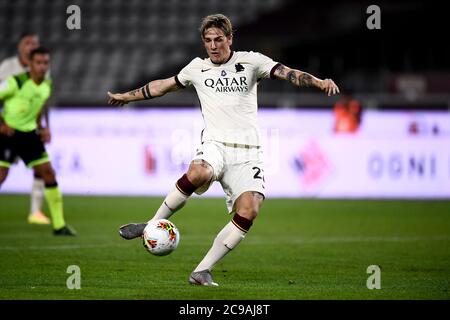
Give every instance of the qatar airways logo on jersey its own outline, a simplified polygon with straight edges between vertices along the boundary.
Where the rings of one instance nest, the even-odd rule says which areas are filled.
[[[249,86],[247,82],[247,78],[245,76],[235,77],[227,77],[225,72],[223,69],[221,78],[214,79],[210,78],[204,80],[205,86],[209,87],[215,90],[215,92],[222,92],[226,93],[239,92],[249,92]]]

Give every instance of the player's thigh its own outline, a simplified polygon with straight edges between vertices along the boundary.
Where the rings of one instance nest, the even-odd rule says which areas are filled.
[[[221,147],[219,144],[212,142],[205,142],[198,147],[195,155],[190,165],[187,175],[189,180],[195,185],[200,186],[196,191],[197,194],[202,194],[208,189],[212,182],[218,179],[222,172],[224,165],[223,157]],[[201,176],[197,184],[191,180],[198,176]]]
[[[35,174],[42,178],[46,184],[52,184],[56,183],[56,180],[55,173],[52,166],[50,161],[42,163],[41,163],[34,166],[32,168]]]
[[[36,131],[28,132],[22,132],[16,131],[15,138],[16,149],[18,154],[22,159],[28,168],[33,169],[37,175],[41,176],[45,181],[45,178],[51,178],[54,176],[54,172],[51,166],[49,157],[47,153],[44,145]]]
[[[265,196],[265,184],[263,166],[263,162],[260,160],[253,160],[238,164],[234,164],[227,167],[220,181],[227,196],[227,205],[229,212],[237,211],[237,201],[244,193],[248,192],[257,194],[257,197],[243,196],[241,203],[241,210],[245,204],[251,212],[248,214],[250,217],[255,215],[259,209],[259,205],[256,211],[253,203],[259,204]]]

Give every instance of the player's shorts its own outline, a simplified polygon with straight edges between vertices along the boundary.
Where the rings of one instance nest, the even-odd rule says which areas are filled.
[[[265,196],[265,187],[263,163],[263,152],[261,148],[247,148],[243,145],[234,146],[226,145],[220,142],[212,141],[206,141],[199,146],[193,160],[203,160],[210,164],[214,172],[213,177],[211,182],[199,188],[196,192],[198,194],[205,192],[213,181],[219,181],[226,195],[226,202],[229,213],[235,212],[234,204],[237,198],[243,193],[247,191],[255,191]]]
[[[16,157],[20,157],[29,168],[33,167],[40,164],[45,163],[50,161],[44,145],[39,135],[36,130],[29,132],[24,132],[16,130],[15,131],[14,135],[10,137],[5,135],[0,135],[0,166],[9,168],[16,158]]]

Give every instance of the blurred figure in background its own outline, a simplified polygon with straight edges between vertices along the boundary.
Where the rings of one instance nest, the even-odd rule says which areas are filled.
[[[362,109],[359,101],[354,97],[350,91],[345,91],[347,92],[342,93],[340,98],[335,104],[333,108],[334,118],[335,120],[333,129],[335,133],[356,133],[359,129],[361,122]]]
[[[39,47],[39,37],[35,34],[31,32],[24,32],[20,37],[18,44],[18,50],[17,55],[4,59],[0,64],[0,82],[4,81],[7,77],[30,71],[29,70],[30,56],[31,51]],[[42,212],[42,208],[44,196],[44,180],[36,174],[33,180],[31,194],[31,202],[30,211],[28,217],[28,222],[34,224],[50,224],[50,219]],[[46,128],[49,128],[48,113],[48,108],[45,108],[44,117],[46,124]]]
[[[63,211],[63,199],[48,155],[43,142],[49,142],[50,136],[48,128],[42,125],[42,117],[43,109],[52,92],[52,82],[46,77],[50,61],[50,55],[47,49],[40,47],[31,51],[29,65],[30,71],[11,76],[0,83],[0,100],[4,100],[4,106],[0,118],[0,186],[5,180],[9,172],[9,168],[14,159],[19,156],[23,160],[27,167],[33,170],[35,175],[43,178],[45,186],[44,192],[50,211],[54,235],[61,236],[73,236],[77,234],[65,223]]]

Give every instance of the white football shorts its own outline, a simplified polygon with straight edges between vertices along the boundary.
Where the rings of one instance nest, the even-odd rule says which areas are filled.
[[[219,181],[226,195],[226,203],[229,213],[235,212],[234,204],[236,200],[243,192],[250,191],[255,191],[260,193],[265,197],[265,186],[263,160],[263,152],[261,148],[245,148],[242,144],[237,147],[226,145],[220,142],[214,141],[205,141],[198,147],[193,160],[203,160],[210,164],[214,172],[213,177],[211,182],[206,184],[195,191],[198,195],[207,191],[213,181]]]

